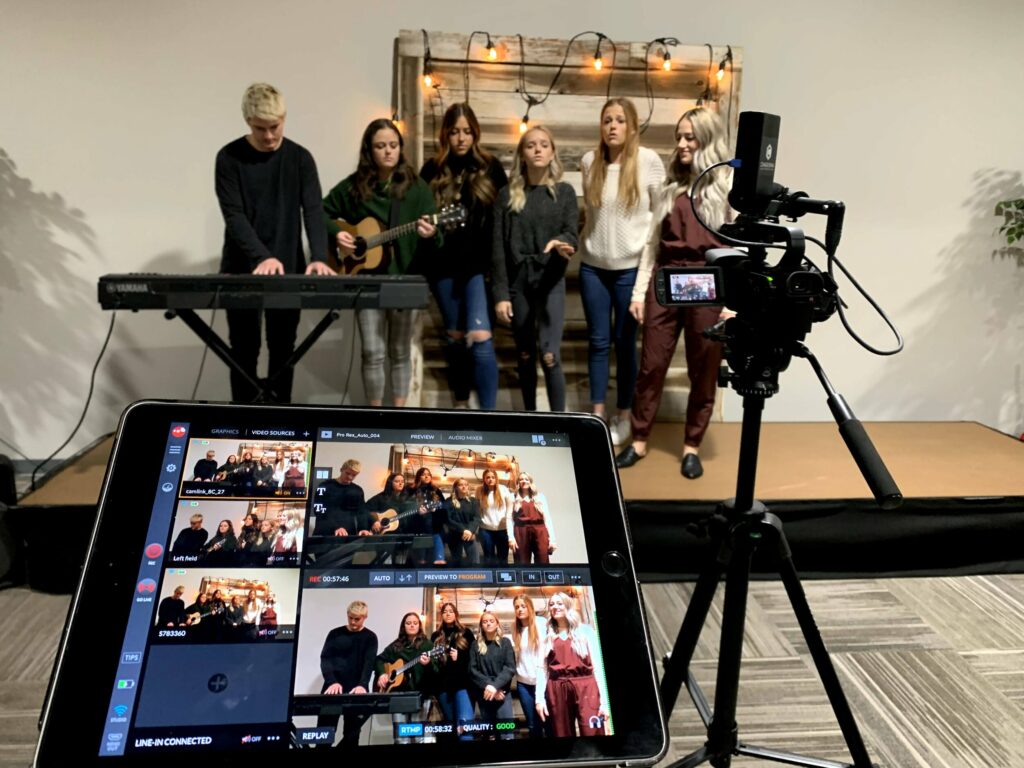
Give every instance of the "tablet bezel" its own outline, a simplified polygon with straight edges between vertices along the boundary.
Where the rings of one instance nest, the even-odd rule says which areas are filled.
[[[177,766],[186,758],[197,768],[221,764],[235,755],[248,766],[275,765],[285,751],[270,749],[227,751],[182,750],[175,753],[152,752],[100,757],[99,748],[135,585],[171,423],[189,422],[194,433],[218,422],[255,424],[267,428],[338,426],[369,429],[408,428],[412,417],[416,428],[515,433],[556,432],[568,434],[584,524],[615,734],[601,737],[436,744],[361,745],[353,757],[407,760],[421,766],[476,763],[492,765],[519,764],[543,765],[566,762],[652,764],[666,752],[667,742],[645,616],[632,557],[622,498],[607,428],[597,417],[581,414],[521,414],[500,412],[236,405],[144,401],[131,405],[122,416],[101,493],[97,519],[81,581],[73,600],[41,721],[41,736],[34,764],[37,768],[52,768],[69,764],[115,768]],[[311,766],[326,763],[331,750],[286,750],[290,760],[306,758]],[[603,555],[614,551],[623,555],[625,573],[612,576],[601,567]],[[638,664],[617,663],[632,657]]]

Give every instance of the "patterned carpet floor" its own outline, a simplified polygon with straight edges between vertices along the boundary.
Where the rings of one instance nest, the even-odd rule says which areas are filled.
[[[1019,768],[1024,765],[1024,574],[946,578],[878,579],[804,582],[805,592],[873,761],[883,768]],[[781,583],[763,580],[750,585],[737,718],[743,742],[840,761],[850,759]],[[0,768],[25,768],[30,765],[36,737],[36,724],[69,599],[18,588],[0,592],[0,615],[7,617],[0,635]],[[693,585],[665,583],[644,585],[655,658],[662,658],[674,641]],[[684,689],[670,719],[671,751],[665,763],[693,751],[704,742],[704,728]],[[694,657],[693,669],[709,699],[713,700],[722,594],[719,589]],[[739,756],[732,763],[737,768],[780,764]]]

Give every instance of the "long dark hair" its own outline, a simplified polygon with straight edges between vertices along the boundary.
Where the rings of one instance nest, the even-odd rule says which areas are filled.
[[[465,639],[465,625],[461,622],[458,610],[454,603],[450,602],[445,602],[440,607],[440,613],[442,616],[446,608],[451,607],[455,616],[452,632],[454,636],[450,641],[455,648],[459,650],[467,650],[470,642]],[[442,617],[440,625],[431,638],[438,638],[446,636],[446,631],[444,622]]]
[[[423,629],[423,621],[419,613],[413,611],[403,615],[399,628],[399,633],[395,643],[396,646],[406,648],[417,647],[427,640],[426,636]],[[415,616],[419,622],[419,629],[417,635],[410,641],[405,630],[405,621],[410,616]]]
[[[355,188],[360,199],[364,201],[371,199],[374,195],[374,190],[379,180],[379,169],[373,158],[372,149],[373,138],[378,131],[386,129],[394,131],[398,138],[400,149],[399,160],[391,175],[390,182],[390,196],[402,200],[417,175],[414,168],[409,164],[404,151],[404,138],[393,121],[386,118],[372,120],[365,130],[360,143],[359,159],[355,175]]]
[[[468,181],[474,200],[486,206],[492,205],[497,196],[497,190],[487,174],[488,167],[494,160],[493,156],[480,146],[481,131],[479,122],[471,107],[465,103],[455,103],[447,109],[442,119],[438,140],[438,149],[435,160],[439,174],[430,182],[437,206],[441,208],[452,203],[458,198],[463,183]],[[452,157],[449,136],[460,116],[465,118],[473,136],[473,144],[469,151],[468,163],[465,169],[467,176],[463,179],[461,171],[457,176],[452,167]],[[472,201],[462,201],[468,206]]]
[[[395,498],[401,494],[394,492],[393,483],[395,478],[400,476],[404,477],[404,474],[400,472],[392,472],[387,477],[383,492],[385,498]],[[403,492],[404,494],[404,487]]]

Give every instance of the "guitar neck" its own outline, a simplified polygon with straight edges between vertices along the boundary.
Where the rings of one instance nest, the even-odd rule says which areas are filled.
[[[394,228],[383,231],[365,238],[366,245],[367,249],[374,248],[392,241],[416,231],[417,221],[412,221]],[[431,216],[432,221],[436,220],[436,216]]]

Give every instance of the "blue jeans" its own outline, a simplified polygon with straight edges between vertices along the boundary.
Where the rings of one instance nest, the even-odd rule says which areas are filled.
[[[591,404],[604,404],[609,380],[609,352],[614,343],[616,358],[617,409],[624,410],[631,409],[637,374],[637,358],[636,345],[638,325],[628,310],[637,272],[636,268],[621,270],[606,270],[582,264],[579,271],[580,291],[589,334],[588,364]]]
[[[435,562],[446,560],[444,542],[442,535],[436,532],[433,536],[433,554]]]
[[[537,712],[535,707],[536,701],[536,685],[527,684],[517,680],[517,689],[520,701],[529,731],[531,737],[539,738],[544,736],[544,732],[543,725]]]
[[[478,531],[478,536],[481,546],[484,562],[489,565],[508,565],[509,542],[506,530],[493,531],[481,527]]]
[[[498,368],[492,339],[472,341],[468,338],[454,339],[449,333],[453,331],[465,334],[476,331],[492,332],[489,305],[483,275],[475,275],[468,278],[442,277],[431,280],[430,286],[441,313],[446,332],[446,352],[448,381],[456,401],[461,402],[468,400],[471,388],[475,384],[482,409],[493,410],[496,406],[498,382]]]
[[[445,720],[458,726],[473,720],[474,708],[467,689],[460,689],[453,692],[440,691],[436,697],[444,715]],[[470,733],[459,734],[459,740],[470,741],[474,738]]]

